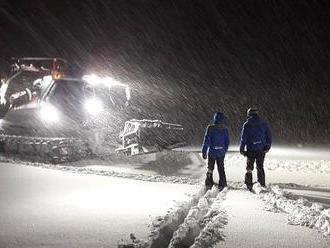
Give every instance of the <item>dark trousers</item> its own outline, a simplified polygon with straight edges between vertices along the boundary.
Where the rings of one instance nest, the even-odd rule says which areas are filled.
[[[245,183],[248,187],[252,187],[253,181],[252,176],[252,172],[254,168],[254,163],[256,162],[257,171],[257,175],[258,181],[259,182],[261,186],[265,186],[265,180],[264,163],[265,153],[262,151],[248,151],[247,154],[247,165],[246,169],[247,171],[245,177]]]
[[[226,187],[227,185],[226,176],[224,168],[224,157],[217,158],[211,157],[213,156],[208,156],[208,170],[213,172],[215,164],[216,161],[219,175],[219,186],[222,187]]]

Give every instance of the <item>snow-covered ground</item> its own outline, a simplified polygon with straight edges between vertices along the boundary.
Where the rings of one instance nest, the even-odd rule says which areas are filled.
[[[325,188],[330,189],[330,149],[302,148],[278,147],[273,147],[270,152],[266,155],[265,163],[266,179],[267,183],[293,183],[301,185]],[[231,147],[229,150],[230,152],[226,155],[225,166],[228,181],[238,182],[243,180],[246,166],[246,158],[240,155],[235,147]],[[192,172],[185,171],[186,174],[202,175],[205,171],[206,161],[198,162],[204,164],[204,165],[200,167],[199,174],[197,173],[196,168],[198,168],[197,163],[196,156],[201,154],[196,153],[201,150],[196,147],[185,148],[184,149],[196,152],[194,157],[196,157],[190,161],[195,161],[193,165],[190,166]],[[256,177],[256,169],[254,173]]]
[[[200,149],[197,147],[187,147],[174,151],[166,151],[159,153],[140,156],[99,159],[91,159],[69,163],[64,166],[60,165],[56,166],[51,166],[42,164],[26,163],[34,166],[49,167],[64,170],[74,171],[80,173],[106,175],[144,180],[162,181],[166,182],[178,180],[180,177],[182,183],[197,183],[201,182],[205,175],[207,169],[206,160],[201,159]],[[274,147],[266,156],[265,162],[266,182],[273,184],[296,184],[309,187],[318,188],[330,189],[330,150],[320,150],[300,148],[299,149]],[[246,159],[233,149],[226,155],[225,166],[228,181],[237,182],[241,182],[244,178],[246,163]],[[215,169],[214,177],[215,181],[219,180]],[[253,174],[256,176],[256,169]],[[0,160],[5,161],[1,157]]]
[[[292,183],[311,187],[330,188],[330,160],[299,159],[275,158],[271,156],[266,156],[265,163],[266,183]],[[225,164],[228,177],[228,180],[233,181],[242,181],[244,177],[245,169],[245,158],[237,154],[227,155],[226,164]],[[256,176],[256,169],[254,172],[254,179]]]
[[[307,201],[294,201],[286,198],[285,193],[277,187],[262,191],[260,186],[255,185],[256,195],[249,192],[237,184],[234,184],[220,193],[214,188],[204,194],[195,195],[196,199],[173,213],[169,213],[166,217],[155,224],[152,233],[147,241],[131,242],[132,247],[140,248],[155,247],[166,247],[175,248],[190,247],[194,248],[215,247],[252,247],[256,248],[273,247],[329,247],[330,242],[329,235],[330,228],[329,211],[316,204],[309,206]]]
[[[224,227],[223,234],[223,240],[218,243],[215,247],[218,248],[222,247],[229,248],[244,247],[248,248],[285,247],[297,247],[301,248],[306,247],[328,247],[327,239],[322,239],[321,234],[309,229],[299,226],[287,225],[287,217],[285,213],[275,213],[264,210],[264,204],[260,201],[256,200],[254,195],[252,195],[246,191],[233,190],[228,192],[226,199],[223,203],[223,208],[227,211],[228,219],[228,224]]]
[[[316,229],[325,236],[330,236],[330,209],[325,207],[318,203],[313,203],[303,198],[298,199],[290,199],[287,192],[282,190],[278,186],[274,186],[267,192],[260,194],[260,198],[266,202],[266,210],[273,212],[284,212],[288,214],[288,223],[292,225],[296,225],[305,226]]]
[[[329,238],[322,238],[330,235],[330,216],[328,206],[330,195],[330,153],[326,150],[275,148],[267,156],[265,162],[266,180],[269,186],[268,191],[255,195],[240,189],[245,173],[245,158],[233,150],[227,154],[225,162],[227,178],[230,183],[229,189],[219,193],[215,188],[205,193],[202,186],[206,170],[206,163],[195,148],[129,158],[96,159],[80,161],[64,165],[52,165],[11,161],[0,164],[0,227],[0,245],[6,247],[11,241],[12,247],[47,247],[52,245],[56,247],[116,247],[121,239],[127,240],[133,232],[131,246],[126,246],[129,242],[125,241],[120,243],[119,247],[252,247],[329,247]],[[213,179],[218,180],[216,170]],[[300,200],[304,196],[309,200]],[[253,177],[256,181],[256,170]],[[279,186],[287,191],[281,190]],[[323,205],[312,202],[319,202]]]
[[[180,202],[189,200],[187,193],[192,193],[196,191],[196,186],[159,183],[93,175],[74,174],[56,170],[47,170],[40,168],[1,163],[0,171],[0,247],[109,247],[117,247],[119,240],[128,238],[130,233],[134,233],[141,238],[146,238],[150,230],[150,223],[158,216],[163,216]]]

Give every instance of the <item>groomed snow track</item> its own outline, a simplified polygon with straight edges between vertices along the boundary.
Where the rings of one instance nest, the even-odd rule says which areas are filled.
[[[86,142],[78,139],[72,138],[63,138],[29,137],[25,136],[5,135],[0,135],[0,152],[7,157],[16,157],[21,158],[25,160],[34,162],[55,163],[63,163],[78,160],[86,157],[89,155],[89,151]]]
[[[159,248],[163,247],[176,248],[184,248],[193,247],[195,248],[210,247],[223,239],[222,229],[227,222],[227,213],[220,207],[227,194],[227,190],[220,192],[214,187],[213,189],[207,191],[203,188],[187,202],[179,206],[174,210],[168,213],[166,216],[157,218],[152,224],[152,228],[148,241],[133,240],[131,244],[123,242],[118,245],[119,248],[126,248],[130,247],[139,248]]]

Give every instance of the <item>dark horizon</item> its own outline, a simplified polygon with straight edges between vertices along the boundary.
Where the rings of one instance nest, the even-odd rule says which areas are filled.
[[[228,118],[232,142],[238,141],[241,124],[245,121],[247,107],[255,106],[260,110],[260,114],[270,125],[276,143],[330,144],[330,99],[328,95],[330,91],[329,75],[330,69],[329,51],[330,37],[328,30],[330,7],[328,1],[195,1],[109,1],[43,1],[1,1],[0,6],[0,74],[4,75],[8,67],[11,57],[34,56],[53,56],[65,58],[78,70],[84,73],[98,73],[112,76],[119,80],[129,84],[141,94],[146,108],[154,113],[158,109],[157,118],[184,124],[195,143],[201,142],[205,128],[211,119],[213,112],[224,111]]]

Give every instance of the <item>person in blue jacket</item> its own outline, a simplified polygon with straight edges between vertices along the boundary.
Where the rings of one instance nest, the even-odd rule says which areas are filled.
[[[212,188],[213,184],[213,172],[215,163],[216,161],[218,169],[219,175],[219,191],[223,190],[223,188],[227,186],[226,176],[224,166],[224,161],[225,155],[228,149],[229,143],[229,133],[227,128],[225,124],[225,117],[224,113],[218,112],[214,114],[213,120],[213,124],[207,127],[202,148],[202,155],[204,159],[208,159],[208,170],[206,176],[205,184],[208,189]]]
[[[271,148],[272,139],[270,130],[266,122],[262,121],[259,116],[256,108],[249,108],[247,112],[247,121],[243,125],[241,133],[240,146],[240,152],[242,155],[247,157],[247,164],[245,178],[245,183],[248,189],[252,192],[253,181],[252,172],[254,168],[254,163],[256,162],[257,171],[257,175],[258,181],[262,187],[266,187],[265,180],[264,163],[265,155]]]

